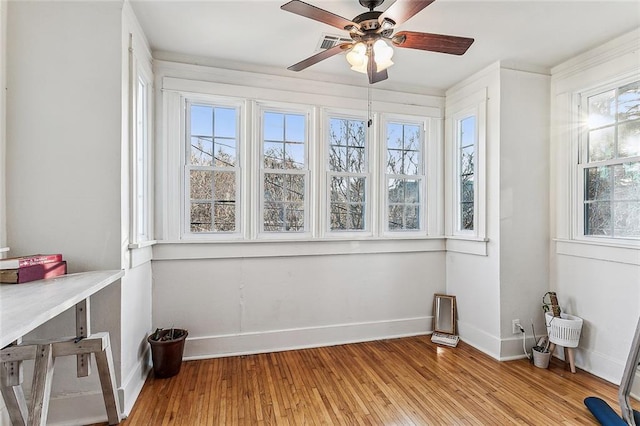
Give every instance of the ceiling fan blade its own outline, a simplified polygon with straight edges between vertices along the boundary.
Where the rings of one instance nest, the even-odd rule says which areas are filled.
[[[388,79],[388,74],[386,69],[381,71],[377,71],[377,65],[375,61],[375,54],[372,48],[370,50],[370,55],[368,59],[367,68],[368,79],[370,84],[372,84]]]
[[[305,69],[323,60],[343,52],[349,49],[353,46],[353,43],[342,43],[331,48],[311,56],[287,68],[292,71],[300,71]]]
[[[281,9],[293,13],[333,26],[342,30],[348,27],[354,26],[359,27],[357,24],[347,19],[317,7],[298,0],[293,0],[281,6]]]
[[[392,41],[395,46],[404,48],[408,48],[458,55],[463,55],[475,40],[470,38],[437,34],[407,31],[402,31],[392,37]]]
[[[379,22],[382,23],[385,18],[391,19],[397,26],[403,23],[431,4],[434,0],[398,0],[390,6],[379,18]]]

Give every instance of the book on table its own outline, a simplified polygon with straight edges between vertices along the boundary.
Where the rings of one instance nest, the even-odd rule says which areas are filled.
[[[15,269],[34,265],[39,264],[43,264],[59,262],[63,260],[62,254],[56,253],[58,254],[39,254],[24,256],[7,258],[5,259],[0,259],[0,270]]]
[[[0,283],[9,284],[15,284],[26,283],[32,281],[49,278],[53,278],[67,273],[67,261],[60,261],[58,262],[53,262],[36,264],[19,268],[0,270]]]

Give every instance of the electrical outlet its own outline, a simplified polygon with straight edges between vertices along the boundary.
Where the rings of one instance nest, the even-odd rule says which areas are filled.
[[[521,329],[521,324],[519,319],[513,319],[512,322],[512,333],[515,334],[519,334],[522,332]]]

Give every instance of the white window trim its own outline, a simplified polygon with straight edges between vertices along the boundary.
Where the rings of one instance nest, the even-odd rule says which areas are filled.
[[[256,160],[252,165],[252,170],[258,171],[259,177],[258,181],[252,183],[256,189],[252,191],[255,195],[252,201],[257,208],[253,226],[256,231],[253,236],[257,239],[272,240],[296,240],[301,239],[306,240],[313,237],[315,226],[312,210],[315,206],[314,200],[317,196],[316,185],[313,184],[317,170],[315,159],[316,143],[315,108],[296,104],[263,101],[259,101],[255,104],[254,124],[255,122],[253,156]],[[302,173],[296,172],[295,174],[305,174],[305,199],[304,204],[305,212],[304,216],[305,228],[304,232],[264,232],[263,227],[264,197],[264,176],[265,170],[263,166],[263,115],[265,111],[287,114],[298,114],[306,116],[306,139],[305,152],[306,170]],[[287,173],[286,169],[283,173]]]
[[[379,158],[378,167],[380,179],[379,186],[380,190],[379,199],[383,201],[379,203],[378,215],[380,224],[380,234],[384,237],[403,238],[418,237],[427,235],[429,228],[429,191],[430,187],[428,178],[429,166],[428,161],[431,130],[429,120],[423,117],[406,115],[383,113],[380,120],[379,139]],[[420,129],[420,173],[413,175],[401,175],[401,178],[414,179],[420,180],[419,193],[420,205],[419,203],[420,214],[419,218],[420,228],[416,230],[388,230],[388,214],[389,202],[387,189],[389,176],[387,172],[387,150],[386,131],[388,123],[396,123],[406,125],[417,125]]]
[[[151,70],[147,63],[133,59],[134,64],[131,82],[132,99],[131,104],[131,160],[131,226],[130,245],[137,246],[153,239],[153,162],[154,155],[152,142],[153,138],[153,80]],[[141,80],[146,87],[145,94],[146,117],[144,124],[146,128],[144,131],[147,136],[142,141],[140,137],[138,102],[141,95],[138,87]],[[143,215],[144,229],[140,229],[139,222],[141,214]],[[139,194],[139,183],[142,179],[143,194]],[[142,195],[144,205],[141,209],[139,200]],[[139,152],[142,151],[142,158],[140,158]],[[139,166],[142,160],[142,167]]]
[[[449,131],[446,135],[446,166],[448,170],[445,191],[445,225],[447,238],[451,240],[447,242],[447,249],[453,251],[464,253],[486,255],[486,245],[487,241],[486,230],[487,211],[486,188],[486,148],[487,126],[487,88],[480,90],[449,107],[445,125]],[[459,231],[459,184],[458,125],[459,121],[472,115],[476,116],[476,158],[474,172],[474,231]],[[462,243],[463,239],[469,243]],[[480,246],[472,248],[474,244]]]
[[[250,155],[246,146],[246,137],[248,133],[247,112],[250,108],[246,101],[233,98],[214,96],[186,94],[182,94],[181,98],[180,139],[180,200],[182,200],[180,208],[180,240],[191,241],[205,240],[210,241],[246,239],[247,235],[246,216],[248,196],[243,186],[245,179],[252,179],[247,175],[249,168]],[[237,164],[235,168],[236,178],[236,230],[232,232],[212,232],[194,233],[189,230],[190,224],[190,204],[189,181],[187,177],[187,156],[190,149],[190,144],[187,140],[187,130],[188,126],[186,122],[188,106],[194,103],[201,103],[219,107],[237,109],[236,133],[238,138],[237,145]]]
[[[376,194],[376,183],[372,181],[372,177],[375,173],[375,151],[371,146],[376,137],[374,132],[377,116],[372,117],[373,123],[366,129],[365,156],[367,164],[366,172],[362,173],[333,172],[329,171],[329,123],[332,118],[342,118],[352,120],[361,120],[367,123],[368,119],[366,113],[358,111],[342,109],[333,109],[323,108],[322,113],[322,132],[321,167],[323,178],[319,193],[323,195],[318,217],[320,218],[320,235],[325,238],[356,239],[373,237],[377,225],[373,222],[376,215],[372,215],[372,208],[378,201],[373,199],[373,194]],[[363,230],[331,231],[330,226],[330,178],[335,175],[348,176],[361,176],[365,178],[365,226]]]
[[[629,84],[640,79],[637,74],[629,75],[575,92],[572,98],[572,126],[575,130],[572,138],[571,145],[575,154],[572,158],[570,183],[572,204],[571,215],[571,231],[572,239],[581,242],[589,242],[602,247],[615,246],[630,248],[636,247],[640,249],[640,239],[619,237],[614,238],[584,235],[584,169],[596,165],[585,160],[588,152],[587,139],[588,127],[586,121],[586,102],[588,97]],[[608,160],[597,163],[602,166],[626,162],[640,161],[640,157],[631,157],[629,158]]]

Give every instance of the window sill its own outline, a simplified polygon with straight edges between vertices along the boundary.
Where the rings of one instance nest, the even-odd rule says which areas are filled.
[[[458,236],[446,236],[446,251],[451,252],[483,256],[487,256],[488,254],[487,248],[489,240],[485,238]]]
[[[153,260],[203,259],[281,257],[359,254],[394,253],[427,252],[445,252],[445,240],[439,237],[437,238],[403,239],[404,240],[392,239],[344,240],[338,241],[325,240],[305,241],[263,241],[263,240],[213,243],[209,242],[159,242],[153,246]]]
[[[134,250],[132,249],[137,249],[146,247],[151,246],[157,243],[157,240],[147,240],[149,241],[144,241],[136,243],[132,243],[128,245],[128,248]]]
[[[640,266],[640,246],[604,243],[589,241],[554,239],[556,246],[556,254],[579,257]]]

